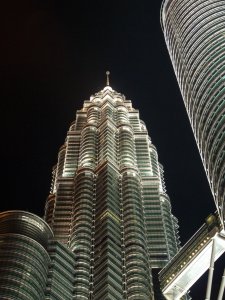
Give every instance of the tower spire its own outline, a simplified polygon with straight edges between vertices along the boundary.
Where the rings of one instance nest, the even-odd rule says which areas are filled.
[[[106,85],[109,86],[109,78],[110,72],[108,71],[106,71],[107,81],[106,80]]]

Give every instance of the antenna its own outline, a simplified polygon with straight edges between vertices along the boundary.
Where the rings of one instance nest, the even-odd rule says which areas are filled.
[[[110,72],[108,71],[106,71],[107,80],[106,85],[109,86],[109,78]]]

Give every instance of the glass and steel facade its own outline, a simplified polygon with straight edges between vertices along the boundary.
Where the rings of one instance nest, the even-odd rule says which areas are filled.
[[[161,21],[166,43],[189,117],[202,159],[212,192],[222,221],[224,222],[225,172],[225,71],[224,63],[225,61],[225,29],[224,25],[225,21],[224,1],[214,0],[164,0],[161,12]]]
[[[74,253],[67,248],[64,244],[53,239],[51,239],[48,244],[48,248],[47,248],[50,259],[50,263],[48,268],[48,272],[47,285],[45,291],[45,300],[69,300],[73,299],[75,290],[74,284],[75,276],[75,265],[76,265]],[[77,297],[77,299],[83,299],[81,298]]]
[[[74,253],[62,243],[55,240],[51,229],[47,223],[39,217],[31,213],[24,211],[13,211],[0,212],[0,299],[3,300],[69,300],[73,299],[75,292],[75,288],[74,283],[76,266]],[[78,273],[75,277],[78,278]],[[78,297],[76,299],[83,299]]]
[[[170,200],[166,192],[163,174],[163,167],[159,164],[157,151],[150,138],[144,122],[140,120],[139,113],[123,95],[113,90],[109,85],[84,102],[83,108],[77,111],[75,120],[69,128],[64,145],[59,150],[57,165],[53,169],[53,177],[50,195],[46,201],[45,214],[45,219],[53,231],[56,241],[69,250],[74,256],[74,282],[73,299],[95,300],[104,299],[131,299],[147,300],[154,299],[152,275],[152,268],[161,269],[175,254],[179,247],[176,218],[172,215]]]
[[[50,263],[50,258],[47,250],[48,244],[48,240],[53,237],[50,227],[40,218],[30,213],[22,211],[8,211],[0,213],[0,299],[3,300],[15,299],[22,300],[36,300],[45,299],[45,293],[48,277],[48,270]]]

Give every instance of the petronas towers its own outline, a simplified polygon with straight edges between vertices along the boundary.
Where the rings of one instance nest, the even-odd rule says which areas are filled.
[[[5,213],[4,217],[0,218],[0,242],[5,235],[10,236],[16,234],[20,237],[25,236],[29,239],[35,239],[35,235],[30,234],[30,230],[22,230],[20,228],[37,227],[37,232],[41,233],[39,222],[45,227],[45,233],[41,240],[44,245],[46,257],[42,281],[44,299],[82,299],[86,300],[113,299],[135,299],[142,300],[159,299],[159,289],[155,283],[158,271],[175,255],[179,247],[176,218],[172,215],[170,200],[166,192],[163,175],[163,167],[158,161],[157,150],[152,143],[145,125],[139,116],[139,111],[133,108],[131,101],[107,85],[104,89],[94,95],[88,100],[84,102],[83,108],[77,111],[75,120],[70,126],[64,144],[59,150],[57,163],[53,170],[53,177],[51,191],[46,203],[44,218],[46,222],[30,214],[16,232],[9,229],[12,216],[12,212]],[[5,280],[5,284],[0,286],[0,295],[2,299],[18,288],[13,279],[13,272],[10,280]],[[9,269],[7,254],[0,251],[0,257],[4,260],[5,270]],[[42,299],[31,293],[29,297],[21,296],[16,299]],[[35,241],[37,251],[40,246],[40,238]],[[20,274],[25,272],[25,267],[21,264]],[[25,276],[21,276],[21,281],[27,282]],[[37,280],[34,275],[31,280]],[[25,252],[25,247],[20,250]],[[18,214],[14,211],[14,217]]]

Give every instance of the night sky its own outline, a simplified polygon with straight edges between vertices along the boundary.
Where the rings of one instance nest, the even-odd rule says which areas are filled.
[[[106,82],[105,75],[106,70],[111,71],[110,82],[111,87],[126,96],[140,112],[140,117],[146,123],[150,136],[158,151],[159,159],[165,170],[165,180],[168,193],[171,199],[173,213],[179,220],[182,245],[186,242],[203,223],[205,218],[211,213],[215,211],[215,207],[183,102],[166,47],[160,25],[160,0],[150,1],[144,0],[96,1],[13,0],[1,4],[0,28],[1,44],[0,53],[1,87],[1,193],[0,210],[16,209],[27,210],[43,217],[45,200],[49,193],[52,167],[57,161],[58,149],[64,142],[69,125],[75,118],[75,112],[82,107],[83,101],[104,87]],[[194,286],[191,294],[194,300],[204,299],[206,287],[207,276],[203,276]],[[216,276],[214,281],[212,300],[216,299],[216,290],[221,278],[223,258],[216,265]]]

